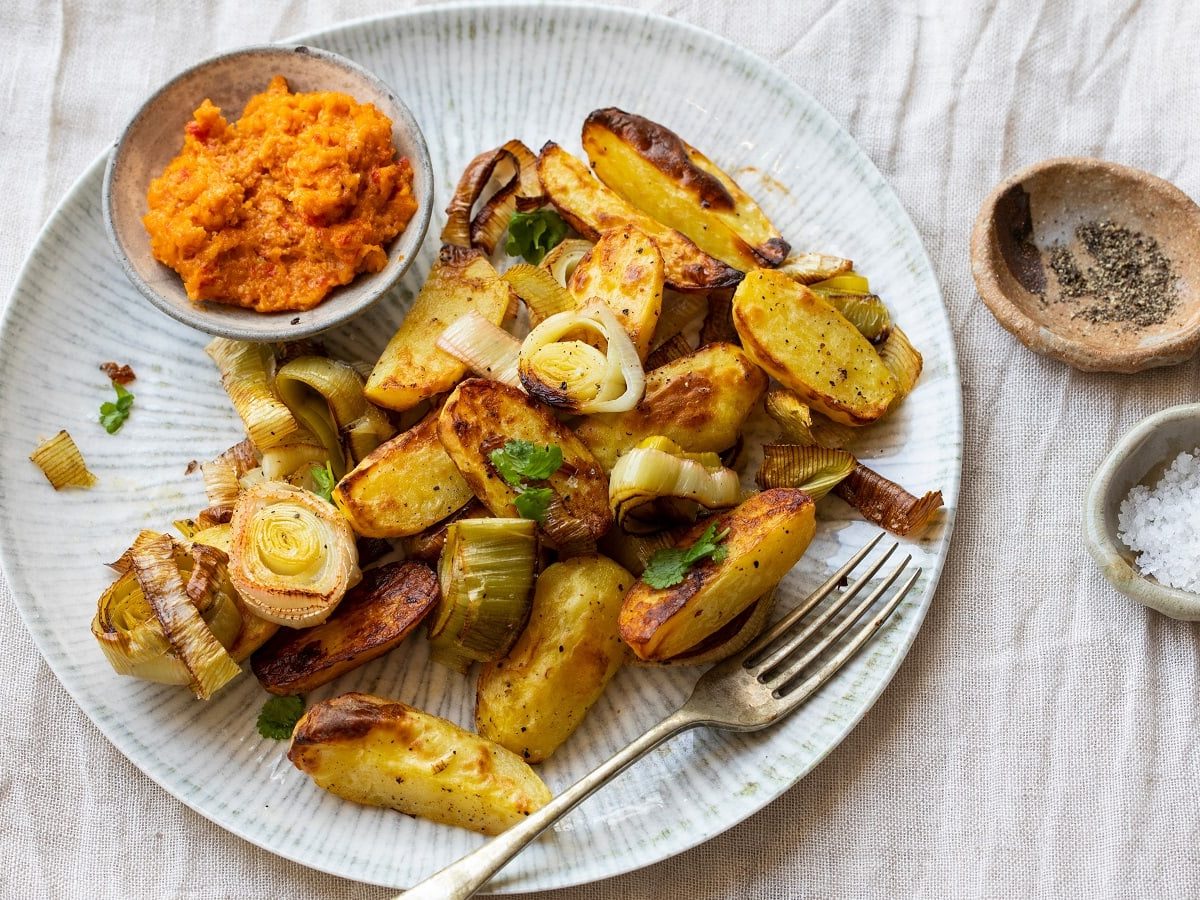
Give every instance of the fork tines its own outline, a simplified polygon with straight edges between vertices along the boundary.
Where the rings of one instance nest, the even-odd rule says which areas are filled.
[[[834,592],[876,547],[884,536],[881,532],[834,573],[812,594],[756,640],[742,655],[742,666],[762,684],[770,688],[774,697],[796,703],[802,702],[845,665],[885,623],[920,576],[921,568],[913,570],[881,607],[863,623],[857,624],[892,587],[910,566],[911,555],[905,556],[855,607],[850,605],[882,568],[899,546],[894,542],[852,583],[839,593]],[[800,678],[849,631],[851,636],[806,678]],[[839,614],[850,608],[848,613],[822,634],[822,629]],[[832,594],[833,601],[810,618],[814,610]]]

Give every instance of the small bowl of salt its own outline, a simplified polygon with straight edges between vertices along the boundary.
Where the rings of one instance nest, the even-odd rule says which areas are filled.
[[[1096,472],[1086,497],[1083,521],[1084,541],[1107,579],[1117,590],[1174,619],[1200,620],[1200,403],[1171,407],[1142,421],[1118,442]]]

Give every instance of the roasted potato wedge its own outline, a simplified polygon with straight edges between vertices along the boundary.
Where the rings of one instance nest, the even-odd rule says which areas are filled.
[[[607,305],[628,333],[643,363],[649,353],[662,306],[664,271],[662,256],[654,242],[643,232],[632,225],[604,232],[592,249],[577,265],[569,282],[569,290],[581,307],[594,299],[599,299]]]
[[[669,659],[650,661],[634,657],[636,664],[645,667],[687,667],[712,665],[742,651],[762,632],[774,609],[776,600],[776,591],[772,590],[758,599],[720,629],[680,655]]]
[[[436,346],[436,341],[446,327],[468,312],[474,311],[496,325],[502,325],[510,306],[509,288],[483,254],[476,250],[446,246],[396,333],[391,339],[367,380],[364,392],[368,399],[381,406],[402,412],[437,394],[449,391],[467,372],[465,364]]]
[[[897,382],[874,347],[834,306],[816,294],[780,272],[760,269],[750,272],[734,294],[733,320],[746,352],[761,367],[812,406],[835,421],[848,425],[865,425],[886,414],[897,394]]]
[[[525,440],[540,446],[556,444],[563,453],[563,465],[543,483],[556,495],[538,529],[551,546],[572,552],[586,551],[613,525],[608,502],[608,485],[605,471],[574,432],[554,416],[550,409],[514,387],[481,379],[469,379],[458,386],[442,407],[438,427],[441,442],[473,492],[496,517],[519,517],[514,501],[519,492],[503,480],[491,464],[490,453],[503,447],[510,440]]]
[[[603,555],[577,556],[549,566],[538,576],[529,623],[507,656],[485,666],[477,683],[476,728],[478,733],[534,763],[544,761],[573,733],[628,656],[618,632],[617,621],[625,593],[636,580],[628,571]]]
[[[361,693],[349,693],[315,704],[299,719],[287,757],[323,789],[354,802],[386,808],[490,835],[500,833],[549,802],[552,795],[535,772],[519,756],[452,723],[399,702]]]
[[[815,504],[806,492],[782,487],[755,494],[733,510],[715,518],[717,533],[728,530],[723,544],[727,552],[721,563],[706,559],[692,566],[679,584],[658,590],[640,579],[625,597],[619,620],[621,636],[641,659],[664,660],[679,656],[725,626],[770,589],[792,568],[808,547],[815,531]],[[690,546],[715,521],[711,518],[696,525],[677,545]]]
[[[538,173],[548,198],[567,222],[585,237],[595,241],[603,231],[630,225],[636,226],[653,240],[663,257],[666,283],[679,291],[703,291],[736,285],[742,276],[740,271],[706,254],[688,238],[635,208],[595,178],[584,163],[553,142],[549,142],[542,149],[538,163]]]
[[[664,435],[690,452],[719,451],[735,445],[745,420],[767,388],[768,378],[742,350],[732,345],[719,343],[709,345],[647,373],[645,396],[637,407],[629,412],[591,415],[576,426],[576,432],[607,471],[611,469],[620,455],[650,436]]]
[[[438,410],[434,409],[413,427],[376,448],[338,483],[333,493],[333,499],[358,534],[371,537],[402,537],[417,534],[449,516],[473,499],[472,492],[443,447],[437,433]]]
[[[584,122],[582,144],[597,177],[621,197],[660,222],[687,236],[704,252],[741,271],[780,265],[791,248],[754,200],[739,187],[723,170],[669,129],[646,118],[611,107],[593,111]]]
[[[254,654],[251,661],[252,671],[267,691],[279,695],[304,694],[386,653],[400,644],[416,627],[437,602],[439,591],[437,578],[429,567],[419,562],[393,562],[366,571],[361,582],[349,591],[332,615],[321,625],[305,630],[283,629]]]

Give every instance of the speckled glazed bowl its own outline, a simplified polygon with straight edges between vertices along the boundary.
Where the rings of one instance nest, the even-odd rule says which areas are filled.
[[[364,312],[404,275],[413,261],[425,235],[432,213],[433,173],[425,140],[410,110],[383,81],[341,55],[302,45],[253,46],[212,58],[180,74],[151,97],[129,123],[110,156],[103,183],[103,212],[107,233],[125,275],[152,304],[175,319],[209,334],[252,341],[292,340],[325,331]],[[201,102],[209,97],[232,121],[252,96],[263,91],[272,77],[283,74],[293,91],[336,90],[373,104],[393,121],[393,142],[399,155],[412,161],[417,211],[403,233],[391,243],[386,266],[377,273],[363,273],[310,310],[261,313],[229,305],[191,302],[177,273],[153,258],[148,234],[142,224],[148,185],[180,150],[184,128]]]
[[[1200,619],[1200,595],[1161,584],[1151,577],[1142,575],[1135,566],[1135,555],[1117,536],[1118,513],[1122,502],[1136,484],[1154,480],[1164,467],[1180,453],[1200,447],[1200,404],[1187,404],[1169,408],[1143,420],[1117,443],[1095,473],[1086,497],[1083,518],[1083,534],[1086,546],[1100,567],[1106,579],[1118,590],[1149,607],[1173,618],[1192,621]]]
[[[1080,157],[1051,158],[1023,169],[998,185],[981,206],[971,238],[972,271],[980,296],[1001,325],[1031,349],[1085,371],[1137,372],[1152,367],[1176,364],[1194,355],[1200,343],[1200,207],[1175,186],[1146,172],[1099,159]],[[1085,222],[1107,220],[1154,238],[1174,267],[1179,302],[1163,323],[1142,328],[1103,322],[1095,323],[1078,314],[1078,303],[1064,301],[1057,279],[1048,263],[1050,249],[1058,244],[1078,251],[1075,229]]]

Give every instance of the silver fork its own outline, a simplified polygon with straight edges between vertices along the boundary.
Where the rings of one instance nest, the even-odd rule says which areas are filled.
[[[908,556],[824,635],[818,633],[863,590],[897,548],[895,543],[803,627],[796,627],[849,576],[884,536],[880,534],[854,555],[818,589],[740,653],[712,667],[699,679],[689,699],[683,706],[540,809],[489,842],[399,896],[396,900],[466,900],[482,888],[488,880],[548,827],[654,747],[682,732],[700,726],[749,732],[768,727],[797,709],[840,669],[868,642],[890,617],[921,574],[918,567],[871,617],[857,624],[908,568],[912,556]],[[849,632],[849,637],[815,668],[819,658]],[[816,636],[817,640],[799,656],[794,656]]]

